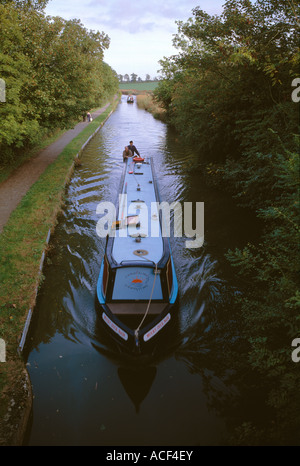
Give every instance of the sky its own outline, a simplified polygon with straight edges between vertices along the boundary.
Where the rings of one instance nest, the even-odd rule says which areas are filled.
[[[49,0],[45,13],[51,16],[59,16],[65,19],[80,19],[83,26],[89,30],[104,32],[110,37],[110,47],[104,54],[104,60],[120,75],[135,73],[139,77],[144,80],[147,73],[152,78],[159,76],[159,60],[179,52],[172,45],[173,35],[179,32],[175,21],[180,20],[185,21],[192,16],[192,9],[198,6],[210,15],[221,14],[225,0],[140,0],[136,1],[130,0]]]

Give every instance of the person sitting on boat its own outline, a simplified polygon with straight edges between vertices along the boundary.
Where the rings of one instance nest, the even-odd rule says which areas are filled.
[[[133,155],[132,151],[127,147],[129,146],[125,146],[125,148],[123,152],[123,162],[128,158],[133,156]]]
[[[133,145],[133,141],[130,141],[130,142],[128,147],[129,151],[130,149],[133,155],[134,155],[135,152],[139,157],[140,155],[140,154],[136,147]]]

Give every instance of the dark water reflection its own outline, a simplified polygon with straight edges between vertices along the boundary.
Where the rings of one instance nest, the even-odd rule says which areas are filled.
[[[28,435],[28,445],[221,445],[227,442],[230,428],[239,417],[241,404],[237,376],[232,383],[233,367],[223,355],[224,339],[234,336],[231,308],[232,295],[238,291],[237,281],[223,258],[226,249],[242,246],[256,235],[253,219],[234,205],[233,201],[215,188],[208,187],[200,167],[196,168],[196,155],[191,148],[182,146],[176,135],[163,124],[135,105],[127,105],[125,97],[103,128],[87,147],[67,191],[67,201],[50,244],[50,249],[44,269],[45,280],[39,293],[32,326],[26,348],[28,369],[33,386],[34,398],[32,422]],[[98,337],[94,304],[95,290],[105,243],[96,233],[97,214],[96,207],[102,200],[115,202],[123,165],[121,155],[124,146],[132,138],[143,156],[154,157],[162,201],[205,202],[205,245],[200,249],[188,249],[184,247],[186,238],[170,238],[180,289],[180,295],[177,327],[173,329],[162,350],[151,359],[138,364],[125,358],[102,336]],[[223,347],[220,351],[220,334]]]

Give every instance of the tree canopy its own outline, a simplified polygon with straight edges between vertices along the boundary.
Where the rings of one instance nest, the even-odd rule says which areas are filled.
[[[103,52],[109,45],[109,37],[103,32],[88,31],[79,20],[68,20],[58,17],[49,17],[45,15],[44,8],[47,2],[42,0],[30,1],[12,1],[0,0],[0,19],[1,23],[0,38],[1,45],[0,58],[0,75],[6,86],[6,102],[0,104],[1,125],[0,134],[0,148],[2,163],[16,156],[18,148],[33,144],[44,131],[60,128],[68,127],[86,111],[101,104],[105,98],[116,90],[118,85],[117,75],[103,60]]]
[[[272,425],[256,427],[257,431],[266,428],[269,442],[281,443],[298,440],[300,420],[298,388],[299,384],[299,368],[291,360],[291,341],[300,335],[299,254],[299,106],[292,97],[293,84],[300,75],[299,64],[299,3],[292,0],[226,0],[221,15],[211,16],[198,7],[193,10],[193,17],[186,22],[178,21],[178,32],[173,40],[179,54],[161,60],[163,79],[155,91],[156,99],[166,108],[169,123],[183,136],[199,147],[199,163],[206,164],[207,180],[231,192],[241,206],[255,210],[263,225],[262,235],[255,244],[249,244],[242,250],[228,251],[227,258],[241,280],[242,294],[236,298],[236,319],[239,323],[239,337],[243,342],[243,359],[244,371],[251,370],[264,378],[267,389],[266,404],[275,412]],[[245,429],[243,436],[245,442],[251,442]],[[232,328],[233,342],[236,329]]]
[[[281,113],[282,135],[297,130],[297,116],[291,101],[291,82],[299,73],[299,14],[299,6],[289,0],[278,1],[274,0],[252,2],[248,0],[230,0],[225,3],[222,16],[210,16],[198,7],[193,10],[193,17],[186,22],[178,21],[178,32],[174,39],[174,46],[180,50],[178,54],[161,61],[162,72],[165,79],[157,91],[157,95],[168,111],[170,121],[182,135],[203,145],[206,150],[212,147],[223,155],[236,148],[241,141],[238,130],[254,118],[261,119],[261,110],[266,111],[276,105],[285,109]],[[201,134],[207,134],[208,138],[203,138]],[[284,117],[289,111],[289,118]],[[209,139],[210,145],[206,147]]]

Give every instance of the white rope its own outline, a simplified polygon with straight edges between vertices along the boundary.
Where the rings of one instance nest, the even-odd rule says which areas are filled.
[[[140,188],[140,185],[136,178],[134,173],[133,172],[133,176],[137,184],[137,187]]]
[[[155,275],[154,277],[152,289],[147,307],[144,315],[139,325],[135,331],[135,335],[137,339],[138,338],[138,334],[141,327],[145,319],[148,314],[152,298],[154,290],[157,273],[157,265],[155,262],[155,269],[154,273]],[[149,259],[144,257],[144,259],[149,260]]]

